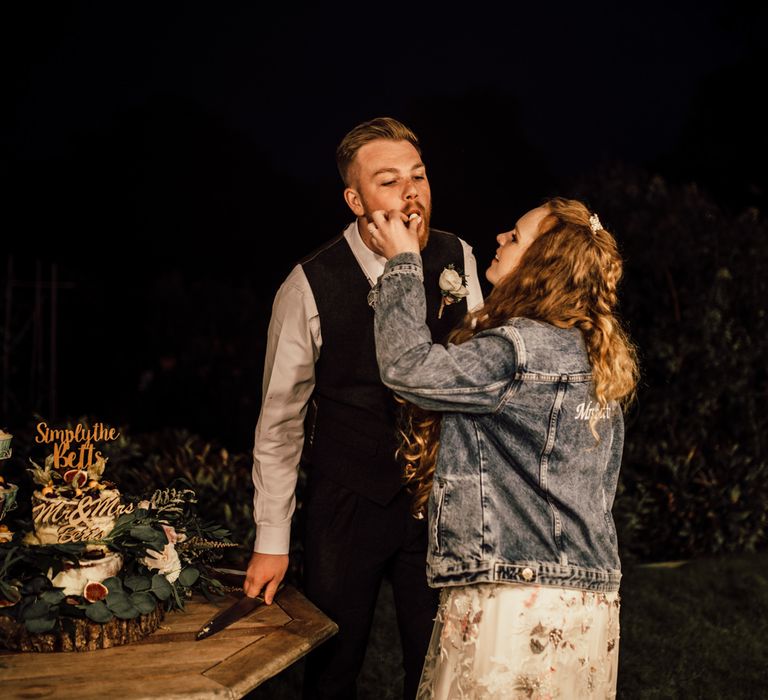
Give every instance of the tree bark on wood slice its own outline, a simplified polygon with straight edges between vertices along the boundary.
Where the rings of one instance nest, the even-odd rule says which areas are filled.
[[[16,651],[37,652],[90,651],[109,648],[139,641],[156,630],[165,615],[160,603],[153,612],[128,620],[114,618],[103,625],[86,619],[64,618],[60,619],[61,630],[48,633],[34,634],[28,632],[24,624],[4,615],[0,615],[0,646]]]

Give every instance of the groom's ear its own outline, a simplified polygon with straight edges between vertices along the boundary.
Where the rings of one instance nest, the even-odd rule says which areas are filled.
[[[344,190],[344,198],[348,206],[357,217],[361,217],[365,214],[361,199],[358,193],[355,189],[349,187]]]

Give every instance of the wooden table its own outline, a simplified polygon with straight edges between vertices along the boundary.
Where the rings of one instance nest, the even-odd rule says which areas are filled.
[[[28,653],[0,652],[0,696],[5,700],[12,698],[53,698],[57,700],[178,699],[239,698],[299,659],[310,650],[337,632],[338,626],[292,587],[286,586],[272,606],[262,606],[245,618],[205,640],[195,641],[196,631],[217,612],[231,604],[234,599],[227,598],[213,605],[202,598],[188,601],[185,611],[167,614],[160,629],[140,642],[100,651],[57,653]]]

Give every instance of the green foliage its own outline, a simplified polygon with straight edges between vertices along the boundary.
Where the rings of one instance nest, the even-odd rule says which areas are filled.
[[[124,586],[130,590],[135,592],[146,591],[151,588],[151,579],[147,576],[137,576],[127,576],[123,582]]]
[[[155,574],[152,578],[150,590],[159,600],[164,601],[168,600],[170,598],[172,591],[171,585],[163,575]]]
[[[179,584],[186,587],[190,587],[196,583],[200,576],[199,570],[193,567],[185,567],[181,572],[179,576]]]
[[[105,443],[102,453],[108,458],[107,471],[111,479],[118,483],[123,493],[144,493],[180,479],[195,490],[198,511],[210,519],[208,535],[215,539],[221,539],[221,532],[214,523],[221,523],[231,534],[231,539],[249,547],[256,535],[252,515],[252,455],[245,453],[231,453],[224,447],[204,440],[184,430],[170,430],[136,436],[130,439],[126,437],[128,430],[121,430],[121,435],[116,442]]]
[[[679,559],[698,555],[753,550],[766,543],[768,488],[768,414],[764,409],[768,391],[766,360],[768,353],[768,223],[753,209],[735,217],[722,211],[694,186],[669,186],[662,178],[614,168],[586,184],[576,196],[584,198],[616,236],[626,261],[621,299],[623,314],[640,354],[642,378],[636,403],[628,416],[624,464],[614,512],[625,557],[643,560]]]
[[[108,609],[117,617],[121,619],[132,619],[139,616],[139,611],[132,603],[130,597],[123,591],[116,591],[109,594],[104,601]]]
[[[40,596],[40,600],[45,602],[52,606],[60,603],[64,600],[65,596],[63,592],[57,589],[54,589],[43,592]]]
[[[152,612],[156,606],[156,599],[148,592],[135,592],[130,595],[130,602],[140,614],[147,614]]]
[[[208,597],[224,591],[209,566],[229,547],[236,547],[227,538],[228,530],[215,523],[201,520],[197,514],[195,493],[192,489],[169,487],[152,491],[139,507],[134,507],[118,519],[113,529],[99,544],[123,555],[123,567],[120,575],[106,578],[102,584],[90,583],[75,595],[65,595],[63,590],[54,587],[51,579],[69,562],[76,564],[83,558],[92,558],[93,543],[39,546],[25,545],[22,541],[23,527],[17,527],[12,541],[0,543],[0,593],[3,603],[0,613],[22,621],[31,633],[41,633],[56,629],[62,617],[84,617],[102,623],[114,618],[128,620],[153,611],[161,602],[169,609],[183,609],[185,600],[193,590],[204,593]],[[92,601],[106,594],[104,600]]]
[[[107,607],[106,603],[103,601],[98,601],[86,606],[85,610],[85,614],[88,619],[98,623],[105,623],[113,618],[113,614]]]
[[[109,577],[102,582],[104,586],[108,589],[109,593],[110,594],[123,592],[123,587],[121,579],[117,577]]]

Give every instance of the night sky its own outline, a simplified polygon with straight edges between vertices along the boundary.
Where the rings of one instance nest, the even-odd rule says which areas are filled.
[[[571,180],[614,161],[656,172],[673,181],[696,181],[725,209],[766,205],[765,66],[766,12],[740,2],[548,3],[500,10],[490,3],[468,3],[451,10],[423,5],[339,6],[276,4],[272,8],[185,3],[28,3],[2,11],[4,90],[11,104],[3,113],[4,253],[14,253],[14,279],[27,283],[56,263],[60,281],[57,414],[100,413],[101,417],[146,429],[173,422],[245,445],[258,411],[263,340],[274,291],[295,260],[337,233],[349,220],[333,158],[338,140],[356,123],[382,114],[401,118],[420,135],[433,191],[435,226],[456,232],[474,245],[481,271],[491,254],[494,235],[546,196],[567,193]],[[15,297],[13,328],[19,339],[12,417],[48,411],[44,357],[35,390],[27,380],[30,332],[24,330],[33,294],[21,285]],[[207,387],[199,395],[174,385],[150,412],[136,393],[184,364]],[[229,399],[232,385],[242,388],[237,402]]]

